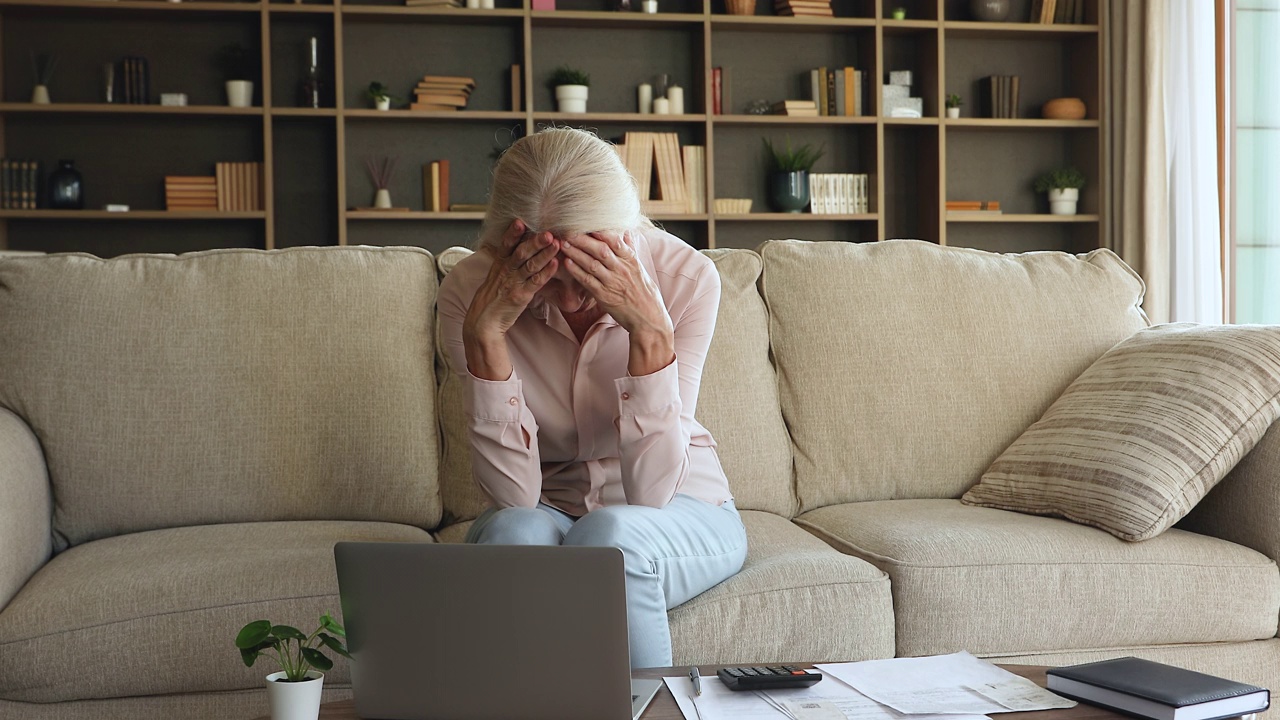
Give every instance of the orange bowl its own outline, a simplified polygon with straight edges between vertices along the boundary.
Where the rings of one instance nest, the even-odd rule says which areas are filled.
[[[1080,98],[1057,98],[1046,102],[1042,108],[1042,116],[1047,119],[1068,120],[1076,120],[1083,119],[1086,115],[1086,106]]]

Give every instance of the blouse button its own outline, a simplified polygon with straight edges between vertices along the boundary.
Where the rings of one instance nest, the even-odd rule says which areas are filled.
[[[514,406],[518,404],[518,402],[517,398],[513,397],[509,399],[509,405]]]
[[[623,392],[621,395],[621,399],[625,401],[630,399],[630,394],[627,392]]]

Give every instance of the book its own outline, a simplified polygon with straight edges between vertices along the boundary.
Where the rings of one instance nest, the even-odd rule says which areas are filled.
[[[1071,698],[1154,720],[1214,720],[1266,710],[1269,706],[1269,690],[1177,667],[1133,657],[1124,657],[1103,661],[1049,669],[1047,673],[1047,689]]]
[[[430,104],[452,106],[461,108],[466,106],[468,99],[464,96],[440,94],[423,94],[419,93],[415,104]]]
[[[488,208],[487,204],[476,204],[454,203],[449,206],[449,212],[486,212]]]
[[[640,198],[642,202],[650,198],[650,188],[653,169],[654,146],[652,133],[642,132],[628,132],[625,136],[627,158],[625,164],[637,183]]]
[[[523,68],[521,64],[514,64],[510,66],[510,109],[513,111],[519,111],[523,109],[522,102]]]
[[[826,116],[828,113],[828,85],[827,80],[828,74],[826,66],[819,68],[818,73],[819,94],[817,98],[817,108],[819,116]]]
[[[681,148],[683,157],[685,185],[689,200],[688,205],[688,213],[707,213],[706,188],[705,146],[688,145]]]
[[[415,111],[430,111],[439,112],[443,111],[450,112],[458,111],[462,108],[453,105],[449,105],[430,103],[411,103],[409,109]]]
[[[728,66],[721,66],[721,73],[720,91],[721,97],[721,107],[724,114],[734,114],[734,106],[732,96],[732,69]]]
[[[1056,11],[1056,7],[1058,0],[1043,0],[1039,22],[1042,24],[1051,24]]]
[[[723,109],[722,98],[722,67],[714,67],[712,70],[712,90],[713,114],[718,115],[722,114]]]
[[[437,187],[437,192],[439,199],[438,209],[443,212],[450,206],[450,173],[449,160],[445,159],[438,160],[439,172],[439,179]]]
[[[1008,117],[1013,118],[1018,118],[1020,114],[1019,109],[1020,96],[1019,95],[1020,87],[1019,76],[1011,76],[1011,85],[1009,109],[1009,113]]]
[[[843,78],[843,95],[844,101],[842,114],[846,116],[853,116],[857,114],[856,109],[855,94],[857,86],[854,79],[855,69],[852,67],[845,67],[842,72]]]
[[[439,167],[437,162],[426,163],[422,166],[423,178],[423,207],[425,211],[439,211],[439,198],[437,190],[439,171]]]
[[[829,69],[826,76],[827,88],[827,116],[838,116],[839,99],[837,95],[837,85],[835,79],[835,69]]]
[[[949,211],[1000,211],[1000,201],[946,201],[945,205],[945,209]]]
[[[681,164],[678,137],[676,133],[654,133],[654,139],[657,173],[656,199],[681,203],[682,205],[687,203],[687,197],[684,185],[684,174]]]

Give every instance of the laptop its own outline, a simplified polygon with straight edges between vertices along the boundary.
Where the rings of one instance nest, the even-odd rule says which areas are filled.
[[[618,548],[339,542],[334,551],[348,646],[353,658],[352,679],[356,711],[361,718],[387,720],[633,720],[639,717],[662,685],[659,680],[631,680],[622,553]]]

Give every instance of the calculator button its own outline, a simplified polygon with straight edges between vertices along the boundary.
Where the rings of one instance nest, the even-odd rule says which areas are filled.
[[[802,676],[806,675],[806,672],[801,670],[792,670],[790,674],[796,676]]]
[[[731,676],[736,677],[743,677],[744,673],[740,670],[736,669],[728,669],[727,671]]]

